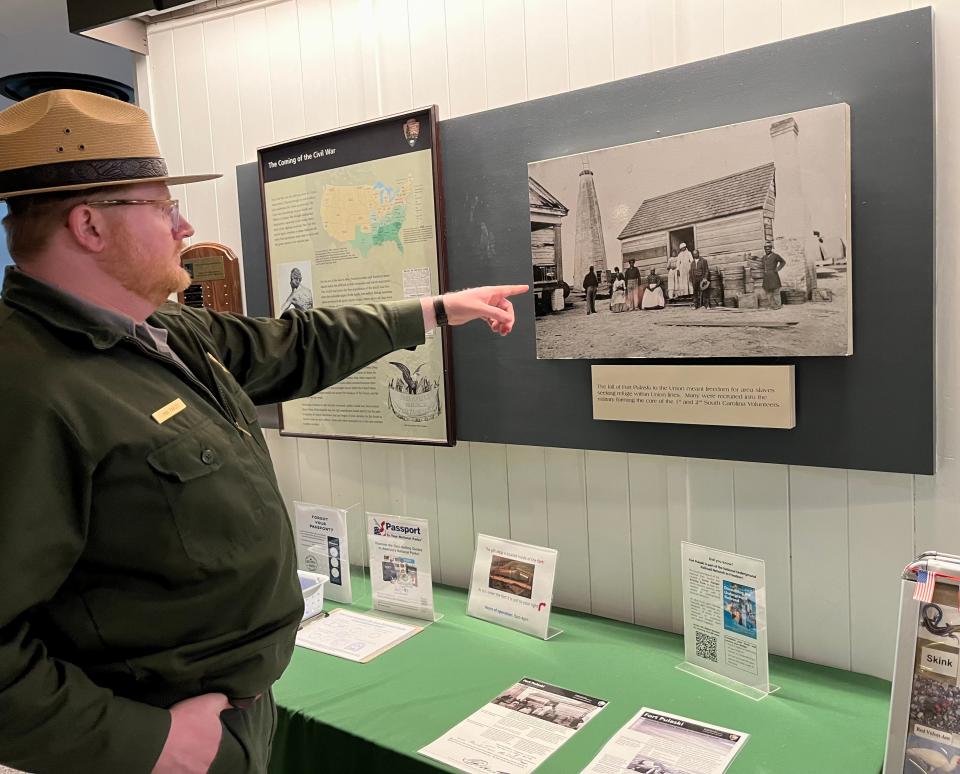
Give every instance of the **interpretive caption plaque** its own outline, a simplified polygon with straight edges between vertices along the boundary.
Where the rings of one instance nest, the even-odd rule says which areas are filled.
[[[593,419],[604,420],[650,422],[790,429],[795,427],[795,381],[794,366],[680,366],[667,365],[635,366],[593,365],[592,370]]]

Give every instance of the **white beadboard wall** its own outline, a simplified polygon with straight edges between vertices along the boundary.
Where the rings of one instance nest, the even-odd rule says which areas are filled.
[[[960,312],[955,302],[938,305],[939,474],[931,477],[465,442],[450,450],[282,437],[271,431],[268,438],[285,498],[426,517],[433,528],[433,560],[443,583],[465,586],[477,531],[558,548],[557,604],[646,626],[678,631],[682,620],[678,565],[682,538],[766,559],[770,640],[772,652],[887,678],[892,670],[898,577],[916,551],[933,548],[960,553],[956,405],[960,374],[957,340]],[[283,0],[251,3],[150,27],[148,56],[138,67],[139,87],[173,171],[223,171],[224,179],[176,190],[199,235],[240,247],[234,166],[254,159],[257,146],[434,102],[444,119],[565,91],[925,5],[907,0]],[[954,248],[960,239],[960,103],[960,1],[935,2],[937,36],[939,249],[938,289],[947,302],[960,295]]]

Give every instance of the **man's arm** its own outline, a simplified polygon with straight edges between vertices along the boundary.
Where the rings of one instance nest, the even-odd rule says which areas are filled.
[[[422,344],[425,334],[422,310],[418,298],[391,304],[376,304],[304,311],[291,308],[280,318],[252,318],[184,307],[182,313],[195,319],[211,335],[218,357],[253,401],[258,404],[278,402],[309,396],[347,377],[389,352]]]
[[[170,723],[169,712],[118,697],[93,683],[78,666],[52,657],[36,630],[43,607],[56,599],[69,604],[80,622],[85,611],[80,597],[69,599],[72,589],[62,588],[81,554],[86,539],[92,465],[72,428],[53,411],[26,396],[13,379],[0,386],[0,417],[9,442],[0,465],[0,536],[0,762],[37,774],[71,772],[123,772],[133,774],[150,772],[163,746]],[[91,637],[97,635],[91,621]]]
[[[308,396],[338,382],[390,352],[419,345],[425,341],[426,304],[432,305],[432,299],[411,299],[389,303],[314,309],[308,312],[292,311],[280,318],[249,318],[200,310],[183,310],[197,317],[213,337],[223,363],[255,403],[270,403]],[[527,292],[527,285],[476,288],[443,295],[445,310],[450,325],[459,325],[475,320],[484,320],[496,334],[505,335],[512,330],[515,318],[509,296]]]

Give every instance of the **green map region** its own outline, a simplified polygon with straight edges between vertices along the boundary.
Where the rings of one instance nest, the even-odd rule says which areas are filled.
[[[398,249],[403,253],[403,244],[400,238],[400,231],[406,216],[406,209],[403,205],[396,207],[381,220],[370,224],[370,230],[365,230],[358,225],[356,229],[353,244],[363,257],[367,256],[371,248],[390,242],[395,243]]]

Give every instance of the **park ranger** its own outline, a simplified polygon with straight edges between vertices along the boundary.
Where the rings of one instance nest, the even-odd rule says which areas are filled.
[[[277,714],[270,690],[290,659],[302,608],[292,532],[253,405],[312,395],[397,348],[417,347],[435,324],[484,320],[501,336],[511,331],[515,317],[508,296],[527,291],[526,286],[477,288],[430,299],[307,311],[292,309],[278,319],[257,319],[179,306],[166,300],[191,281],[178,260],[183,241],[194,233],[167,186],[212,179],[218,175],[170,176],[145,112],[134,106],[81,91],[42,93],[0,112],[0,198],[8,200],[7,239],[16,266],[6,272],[0,305],[0,419],[5,437],[0,475],[0,762],[33,772],[181,774],[265,772]]]

